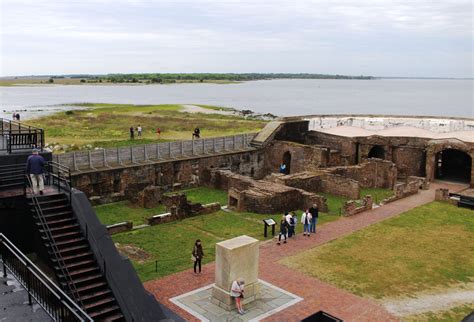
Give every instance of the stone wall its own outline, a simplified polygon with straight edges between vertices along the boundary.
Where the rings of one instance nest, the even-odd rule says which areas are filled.
[[[360,195],[360,186],[357,181],[335,174],[329,173],[321,169],[319,172],[303,172],[294,174],[286,175],[275,173],[265,177],[265,180],[304,190],[310,192],[317,193],[322,192],[353,199],[359,199]]]
[[[356,201],[352,200],[345,202],[343,206],[343,211],[342,209],[343,216],[351,216],[372,209],[373,205],[373,201],[372,196],[368,195],[364,197],[363,198],[360,205]]]
[[[265,150],[265,167],[266,173],[278,172],[285,153],[289,152],[291,156],[291,165],[289,169],[290,174],[306,171],[317,171],[317,169],[323,168],[328,165],[330,149],[324,147],[307,145],[286,141],[273,141]]]
[[[362,188],[382,188],[391,189],[393,188],[397,178],[397,170],[395,166],[392,162],[379,159],[369,159],[365,162],[354,166],[328,168],[327,170],[331,173],[340,175],[341,176],[352,179],[358,182]]]
[[[216,170],[213,175],[214,180],[209,183],[215,183],[214,187],[222,189],[227,189],[229,197],[228,204],[229,208],[242,212],[246,211],[260,213],[269,213],[269,214],[294,210],[300,210],[309,207],[313,204],[317,204],[321,211],[327,211],[327,206],[325,198],[316,194],[299,189],[290,187],[280,184],[263,180],[257,180],[224,170]]]
[[[212,156],[170,161],[164,161],[117,168],[105,169],[98,171],[91,171],[75,173],[72,178],[73,186],[80,190],[85,192],[88,197],[94,199],[96,204],[126,199],[136,200],[138,194],[149,186],[159,187],[163,191],[172,191],[175,184],[180,184],[181,187],[194,187],[210,181],[210,174],[213,169],[228,169],[234,172],[258,178],[264,176],[264,156],[262,151],[248,151],[240,153],[231,153],[224,155]]]

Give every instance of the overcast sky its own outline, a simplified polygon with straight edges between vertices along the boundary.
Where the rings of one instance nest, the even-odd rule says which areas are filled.
[[[219,0],[176,0],[172,1],[132,0],[63,0],[59,1],[41,0],[28,1],[18,0],[1,0],[1,58],[0,75],[64,74],[81,73],[186,72],[258,72],[319,73],[380,76],[473,77],[473,9],[471,0],[270,0],[249,0],[241,1]]]

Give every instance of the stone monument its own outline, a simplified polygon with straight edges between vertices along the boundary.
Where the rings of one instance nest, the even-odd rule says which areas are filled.
[[[235,308],[235,304],[233,299],[230,295],[230,290],[232,282],[239,278],[243,278],[245,281],[243,304],[246,305],[254,301],[258,298],[260,287],[258,280],[258,267],[259,253],[258,240],[249,236],[244,235],[218,243],[216,245],[216,257],[215,284],[212,288],[212,293],[211,302],[229,311]]]

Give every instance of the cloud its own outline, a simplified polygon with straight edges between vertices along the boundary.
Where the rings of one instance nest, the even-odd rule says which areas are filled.
[[[115,0],[49,1],[1,0],[1,75],[10,75],[39,73],[122,72],[145,71],[148,67],[155,71],[164,68],[169,71],[276,71],[296,71],[319,72],[323,66],[326,72],[387,75],[395,75],[404,70],[423,76],[447,76],[472,77],[472,64],[463,58],[472,51],[472,4],[470,0],[360,0],[292,1],[274,0],[270,1],[204,0],[189,1]],[[385,57],[390,57],[392,63],[380,68]],[[420,59],[427,56],[440,58],[437,62]],[[199,58],[198,66],[194,66],[188,62],[196,62],[196,54]],[[366,57],[372,57],[372,63],[368,63]],[[318,57],[318,65],[311,57]],[[120,57],[120,63],[116,62],[114,57]]]

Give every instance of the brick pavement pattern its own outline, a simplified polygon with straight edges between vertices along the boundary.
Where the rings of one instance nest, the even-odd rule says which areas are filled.
[[[278,246],[272,241],[262,242],[260,248],[259,271],[259,278],[299,296],[305,299],[304,300],[263,320],[266,321],[299,321],[312,314],[321,310],[347,321],[395,321],[399,320],[384,309],[381,305],[374,300],[360,297],[321,281],[298,272],[278,263],[279,260],[352,233],[373,224],[398,215],[406,211],[430,202],[434,200],[434,193],[437,188],[444,187],[448,188],[452,191],[458,191],[466,187],[461,185],[435,182],[431,184],[430,190],[421,191],[415,195],[408,197],[351,217],[345,217],[318,227],[316,236],[305,237],[300,234],[286,245]],[[188,313],[170,302],[168,299],[213,283],[214,279],[215,267],[214,263],[209,263],[203,267],[203,275],[195,276],[191,269],[156,280],[146,282],[143,286],[161,302],[188,321],[200,321]]]

